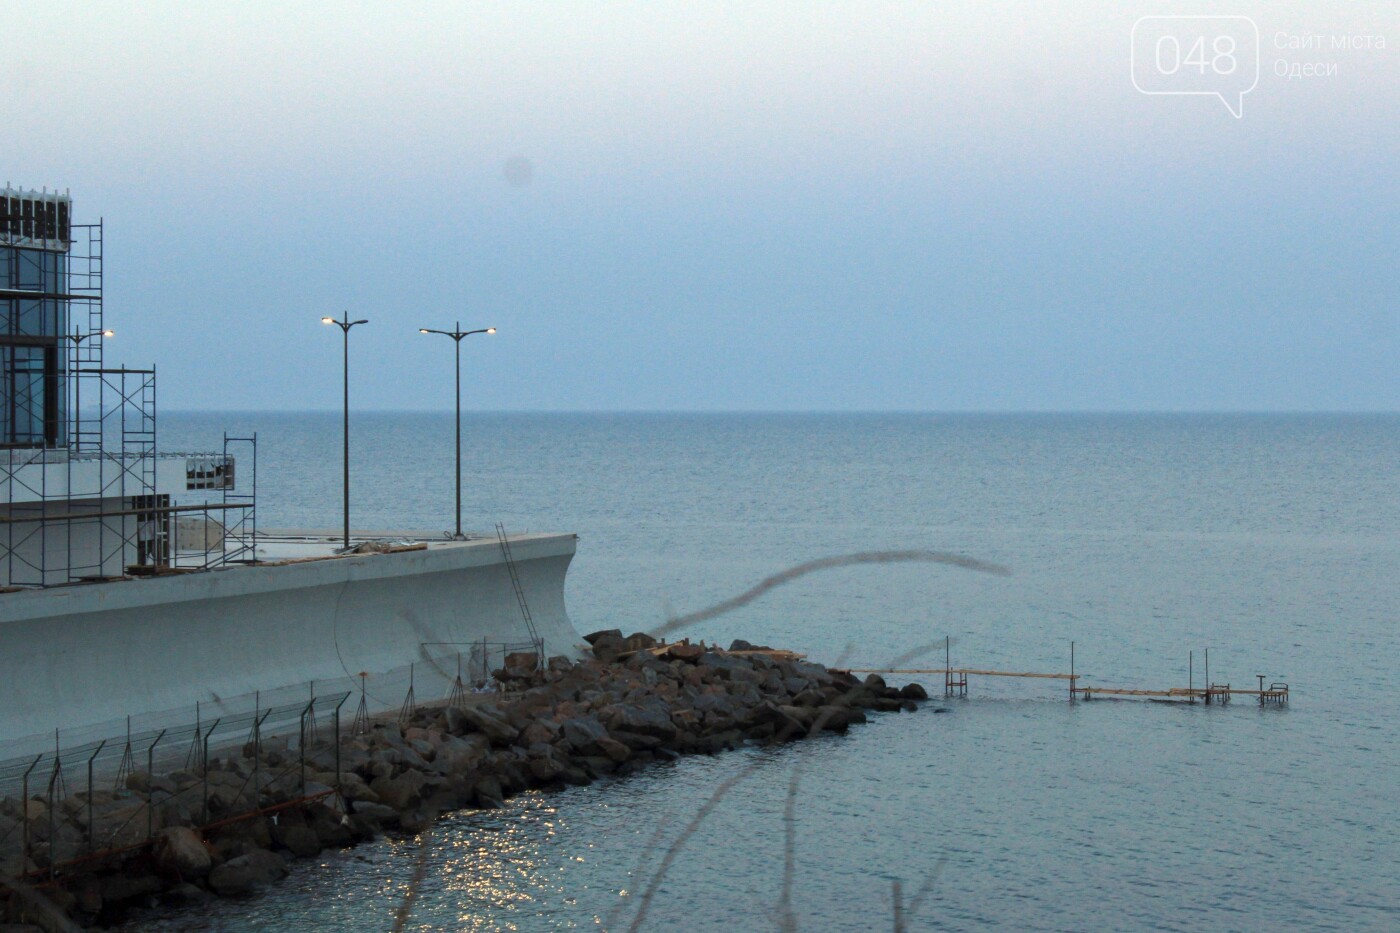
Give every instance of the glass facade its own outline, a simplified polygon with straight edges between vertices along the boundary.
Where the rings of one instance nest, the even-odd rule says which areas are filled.
[[[64,363],[61,340],[67,329],[67,254],[62,251],[0,244],[0,447],[54,447],[63,445],[66,419]]]

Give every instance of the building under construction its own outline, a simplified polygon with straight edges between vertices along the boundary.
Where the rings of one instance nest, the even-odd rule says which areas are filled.
[[[233,497],[234,463],[226,437],[222,453],[161,455],[156,448],[156,369],[108,368],[102,347],[109,336],[102,309],[102,223],[76,224],[68,194],[0,188],[0,586],[37,587],[120,578],[169,567],[182,529],[188,545],[198,547],[202,564],[244,557],[251,535],[224,534],[251,528],[252,496]],[[181,506],[172,497],[188,493],[201,501]]]

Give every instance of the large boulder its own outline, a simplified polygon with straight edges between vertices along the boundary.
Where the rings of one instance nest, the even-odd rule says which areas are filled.
[[[163,886],[162,880],[151,874],[138,871],[124,871],[103,876],[100,882],[99,896],[104,905],[117,904],[146,897],[159,891]]]
[[[458,774],[473,770],[478,767],[490,751],[490,740],[484,735],[477,733],[458,738],[454,736],[445,736],[434,765],[444,774]]]
[[[282,858],[275,853],[264,850],[256,850],[219,865],[210,872],[208,882],[211,889],[221,896],[229,896],[247,893],[275,882],[287,874],[287,867]]]
[[[498,779],[492,775],[483,775],[475,781],[472,789],[474,797],[479,807],[488,808],[498,808],[504,806],[504,791]]]
[[[399,818],[399,812],[393,808],[379,803],[357,802],[353,804],[353,816],[380,828],[385,828],[397,825]]]
[[[637,735],[652,737],[664,741],[674,738],[677,730],[671,719],[669,707],[656,696],[647,696],[635,702],[617,705],[604,714],[604,722],[609,732],[624,731]]]
[[[305,825],[292,825],[280,830],[276,835],[277,841],[293,855],[298,858],[312,858],[319,854],[322,847],[321,842],[316,831]]]
[[[623,638],[622,633],[620,629],[609,629],[596,631],[583,636],[584,640],[591,646],[596,645],[599,640],[606,637],[614,637],[620,640]]]
[[[559,724],[547,719],[538,719],[533,721],[522,730],[519,737],[519,743],[527,747],[533,745],[541,743],[549,744],[553,742],[560,736],[561,728]]]
[[[606,754],[601,749],[600,742],[608,737],[608,732],[595,715],[573,717],[565,721],[562,728],[562,735],[565,742],[572,750],[584,755]]]
[[[597,741],[598,748],[604,757],[615,763],[622,763],[630,757],[632,752],[629,746],[611,737],[603,737]]]
[[[380,802],[402,813],[418,803],[421,798],[423,789],[427,779],[421,771],[409,770],[394,778],[376,778],[369,786]]]
[[[620,634],[606,633],[598,633],[599,637],[592,643],[592,650],[596,659],[604,663],[610,663],[617,660],[618,656],[626,650],[626,642]]]
[[[152,851],[156,866],[164,874],[187,881],[204,877],[212,869],[212,858],[209,850],[202,838],[189,827],[170,827],[157,832]]]
[[[644,632],[636,632],[624,639],[626,651],[638,651],[653,648],[658,644],[657,639],[650,635]]]
[[[448,716],[449,728],[457,734],[473,731],[483,733],[496,745],[509,745],[517,739],[520,731],[511,724],[505,714],[496,705],[484,704],[472,704],[462,707],[450,707]],[[463,728],[459,729],[453,725],[454,718]]]
[[[542,783],[548,783],[559,779],[566,767],[566,763],[557,756],[552,745],[538,744],[530,747],[527,768],[534,779]]]

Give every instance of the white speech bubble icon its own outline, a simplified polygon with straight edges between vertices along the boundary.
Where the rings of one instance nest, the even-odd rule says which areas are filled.
[[[1243,96],[1257,87],[1260,67],[1260,43],[1258,25],[1248,16],[1219,16],[1152,15],[1141,17],[1133,26],[1131,36],[1131,76],[1134,87],[1141,93],[1149,95],[1202,95],[1218,97],[1235,118],[1243,118]]]

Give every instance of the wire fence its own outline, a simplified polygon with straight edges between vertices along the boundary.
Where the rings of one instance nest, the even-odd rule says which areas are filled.
[[[55,734],[48,749],[15,754],[0,760],[0,871],[13,876],[52,876],[66,866],[147,844],[166,826],[206,827],[338,792],[342,773],[341,740],[368,731],[372,719],[395,718],[406,724],[420,706],[464,704],[472,693],[495,692],[511,683],[507,672],[524,664],[533,670],[544,660],[543,642],[482,641],[422,644],[419,661],[373,675],[363,672],[169,710]]]

